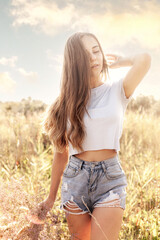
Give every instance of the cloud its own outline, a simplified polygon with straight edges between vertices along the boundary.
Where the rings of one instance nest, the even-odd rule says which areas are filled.
[[[155,49],[160,46],[160,29],[159,25],[160,19],[159,11],[160,13],[160,8],[154,10],[151,6],[150,10],[148,6],[148,10],[142,11],[141,14],[133,14],[128,13],[118,14],[114,16],[112,13],[110,13],[100,16],[95,16],[93,20],[93,22],[90,26],[90,30],[98,34],[110,45],[115,44],[124,45],[130,42],[134,44],[135,42],[139,42],[140,45],[145,48]],[[118,36],[118,41],[117,39]]]
[[[57,54],[55,54],[51,51],[53,50],[48,49],[46,52],[47,57],[49,61],[49,67],[54,68],[54,70],[56,70],[59,74],[62,70],[63,60],[63,55]]]
[[[14,21],[13,22],[13,26],[29,25],[33,27],[36,27],[36,30],[42,31],[47,34],[49,35],[53,35],[57,33],[60,29],[58,28],[62,27],[62,28],[70,25],[73,17],[75,15],[74,12],[75,10],[73,5],[71,4],[67,4],[67,6],[60,10],[56,4],[57,3],[41,0],[34,1],[14,0],[11,4],[12,6],[11,11],[11,15],[15,17]]]
[[[0,64],[7,66],[14,67],[15,67],[15,63],[17,62],[18,57],[17,56],[13,56],[9,58],[5,58],[5,57],[0,58]]]
[[[37,80],[38,74],[35,72],[28,72],[22,68],[16,68],[17,71],[27,79],[28,79],[28,80],[33,82],[33,81]],[[17,56],[13,56],[9,58],[2,57],[1,59],[0,57],[0,64],[4,65],[5,66],[15,67],[15,65],[17,61],[18,57]],[[7,75],[9,73],[6,73],[6,77]],[[8,85],[8,82],[7,83]]]
[[[32,82],[36,81],[38,76],[37,72],[28,72],[23,69],[23,68],[19,68],[16,70],[28,80]]]
[[[31,1],[19,0],[13,0],[12,3],[11,13],[14,17],[13,26],[29,25],[35,29],[43,32],[48,35],[54,35],[62,31],[90,31],[100,36],[103,40],[109,46],[119,43],[121,46],[131,41],[138,41],[142,46],[154,49],[160,46],[160,30],[159,26],[160,18],[160,5],[158,1],[154,0],[141,2],[136,0],[126,1],[118,0],[115,5],[114,1],[104,1],[99,2],[93,1],[80,2],[71,0],[68,4],[66,1],[56,2],[40,0]]]
[[[14,90],[16,83],[10,76],[8,72],[1,72],[0,75],[0,91],[3,93],[10,93],[14,92]]]

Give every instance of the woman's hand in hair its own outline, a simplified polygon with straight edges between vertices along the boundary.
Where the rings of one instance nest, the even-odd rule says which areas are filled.
[[[124,56],[122,56],[115,54],[105,54],[106,57],[107,55],[106,59],[108,67],[114,69],[114,68],[118,68],[121,67],[121,64],[120,64],[123,57]]]

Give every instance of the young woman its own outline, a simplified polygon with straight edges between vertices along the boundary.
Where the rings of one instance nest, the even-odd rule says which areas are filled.
[[[55,101],[50,107],[46,118],[44,122],[44,126],[55,148],[52,170],[51,183],[50,192],[46,200],[39,204],[36,216],[31,215],[30,220],[36,224],[43,223],[47,213],[53,206],[62,176],[61,201],[60,209],[64,209],[72,239],[93,240],[101,239],[117,240],[121,226],[125,206],[127,179],[124,171],[121,165],[118,153],[120,149],[119,143],[122,132],[122,128],[125,111],[134,91],[145,75],[150,68],[151,58],[149,54],[144,53],[129,57],[124,57],[113,54],[106,54],[107,62],[100,44],[96,36],[88,32],[77,32],[68,38],[64,51],[64,56],[63,69],[60,94]],[[112,82],[106,79],[106,72],[108,72],[108,67],[113,68],[124,67],[131,66],[131,68],[125,77],[117,79]],[[101,81],[105,75],[105,81]]]

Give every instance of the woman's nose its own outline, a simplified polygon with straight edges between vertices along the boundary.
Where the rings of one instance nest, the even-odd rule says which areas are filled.
[[[91,60],[97,59],[96,58],[95,54],[92,54],[91,52],[90,57]]]

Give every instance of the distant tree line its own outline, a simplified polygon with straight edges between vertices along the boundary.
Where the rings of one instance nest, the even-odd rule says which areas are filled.
[[[150,96],[145,96],[141,94],[140,95],[135,98],[137,99],[132,98],[129,104],[128,103],[127,111],[138,111],[140,113],[146,111],[144,112],[151,113],[156,116],[160,116],[160,98],[159,100],[155,100],[153,96],[152,95]]]
[[[11,102],[13,101],[7,102],[0,102],[0,110],[6,113],[6,114],[11,113],[15,114],[20,113],[25,115],[26,116],[35,113],[43,112],[46,110],[47,104],[39,100],[35,100],[31,99],[31,97],[26,98],[28,99],[23,99],[19,102]],[[140,95],[135,98],[137,99],[132,98],[128,105],[127,110],[128,111],[132,111],[141,113],[141,112],[145,111],[145,112],[154,114],[156,116],[160,116],[160,98],[159,100],[155,100],[153,96],[146,96]]]
[[[47,104],[39,100],[34,100],[30,97],[26,98],[28,99],[23,99],[19,102],[11,102],[13,101],[7,102],[0,102],[0,107],[1,111],[5,112],[6,114],[9,113],[18,114],[16,113],[24,114],[26,116],[35,113],[44,112],[47,106]]]

